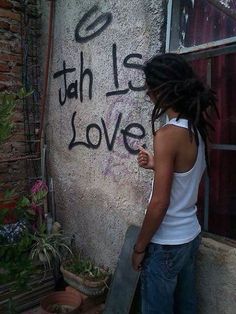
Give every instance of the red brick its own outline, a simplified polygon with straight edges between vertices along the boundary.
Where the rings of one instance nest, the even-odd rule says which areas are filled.
[[[15,126],[15,130],[16,132],[20,132],[24,131],[24,123],[22,122],[19,122],[15,123],[15,124],[14,128]]]
[[[5,82],[12,81],[12,80],[16,81],[16,78],[11,76],[7,73],[8,74],[2,73],[0,73],[0,81]]]
[[[9,51],[10,51],[17,54],[21,54],[22,52],[22,48],[20,44],[16,43],[14,43],[16,44],[12,43]]]
[[[2,8],[9,9],[13,8],[13,5],[10,1],[6,0],[0,0],[0,7]]]
[[[20,40],[20,36],[16,33],[8,32],[10,31],[4,31],[6,32],[1,32],[1,40],[4,40],[11,41],[15,39]]]
[[[0,91],[5,91],[7,88],[6,84],[0,82]]]
[[[0,29],[9,30],[10,28],[10,24],[4,21],[0,21]]]
[[[10,43],[12,42],[6,41],[0,41],[1,52],[4,53],[2,52],[6,52],[8,54],[10,52],[12,44]]]
[[[19,142],[24,142],[26,140],[26,136],[23,134],[16,134],[18,135],[14,135],[14,141]]]
[[[13,1],[11,0],[11,2],[13,5],[15,10],[20,11],[18,10],[22,11],[23,9],[22,5],[21,5],[19,0]]]
[[[0,72],[9,72],[10,71],[10,67],[6,64],[4,64],[0,63]]]
[[[19,111],[18,113],[14,113],[13,118],[12,116],[13,122],[22,122],[24,119],[22,112],[20,113]]]
[[[5,9],[0,9],[0,17],[5,18],[9,18],[7,19],[18,21],[20,22],[21,20],[21,15],[18,13],[13,12]]]
[[[14,91],[20,90],[18,89],[22,87],[22,83],[21,80],[7,75],[4,75],[0,73],[0,90],[2,91],[6,90],[10,92],[11,91],[16,92]]]
[[[8,54],[0,53],[0,61],[10,61],[21,62],[22,60],[22,59],[21,55]]]
[[[12,74],[14,74],[18,76],[21,76],[22,72],[22,67],[20,66],[13,66],[10,72]]]
[[[15,154],[19,153],[19,155],[24,154],[25,152],[25,144],[21,142],[14,142],[16,141],[12,142],[12,152]]]
[[[10,27],[10,31],[16,33],[20,34],[21,32],[21,26],[18,24],[11,24]]]

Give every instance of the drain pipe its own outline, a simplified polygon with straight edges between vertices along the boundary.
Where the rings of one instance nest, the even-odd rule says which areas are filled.
[[[52,53],[53,37],[54,26],[55,6],[55,1],[53,0],[48,0],[51,2],[50,5],[50,10],[48,30],[48,40],[46,53],[45,60],[46,60],[45,64],[43,84],[43,93],[40,104],[41,109],[40,122],[39,136],[40,142],[36,150],[39,155],[41,152],[41,161],[42,181],[46,181],[45,167],[46,147],[44,139],[44,127],[45,109],[47,97],[48,88],[49,70]],[[47,228],[47,233],[51,233],[52,224],[52,220],[48,212],[47,200],[45,200],[44,203],[44,216],[46,220]]]
[[[49,18],[48,35],[48,41],[46,55],[46,60],[44,74],[44,78],[43,83],[44,81],[43,88],[43,93],[40,104],[41,109],[40,122],[40,128],[39,132],[40,144],[41,147],[44,146],[44,124],[45,110],[47,95],[48,89],[49,69],[51,58],[52,52],[52,48],[54,28],[55,5],[55,0],[48,0],[51,2],[50,5],[50,14]],[[38,145],[38,153],[40,152],[40,148]]]

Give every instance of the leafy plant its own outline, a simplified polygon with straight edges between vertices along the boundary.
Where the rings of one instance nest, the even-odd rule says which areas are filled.
[[[16,193],[14,189],[8,189],[4,191],[3,198],[5,202],[11,201],[12,199],[12,198],[16,197]]]
[[[19,99],[22,99],[32,94],[32,91],[31,91],[27,93],[24,88],[21,88],[17,93],[0,92],[0,144],[4,142],[10,135],[13,127],[12,120],[13,115],[14,113],[14,109],[16,105],[16,101]]]
[[[47,233],[45,224],[42,224],[39,229],[32,237],[33,243],[31,250],[31,254],[30,254],[32,259],[36,259],[44,264],[45,269],[51,268],[53,261],[57,260],[61,261],[63,256],[67,254],[65,253],[72,255],[72,251],[67,243],[68,238],[62,233],[53,233],[49,234]]]
[[[17,200],[17,195],[14,189],[10,190],[6,190],[3,194],[3,197],[0,205],[1,209],[0,214],[0,224],[15,223],[16,221],[23,220],[36,223],[37,217],[42,216],[43,210],[43,206],[42,208],[43,203],[46,198],[48,191],[47,185],[41,180],[37,180],[34,184],[31,190],[31,194],[28,197],[24,196]]]
[[[33,219],[35,215],[35,211],[31,210],[31,204],[30,199],[24,196],[21,198],[17,200],[17,195],[14,189],[11,190],[6,190],[3,194],[3,196],[0,203],[0,225],[2,225],[12,223],[16,223],[16,222],[21,220],[25,220],[29,221]]]
[[[0,283],[8,283],[14,281],[14,289],[18,290],[27,288],[27,285],[29,276],[35,271],[35,267],[29,254],[30,249],[32,245],[32,238],[30,234],[26,231],[21,237],[17,243],[13,243],[0,246]]]
[[[109,275],[109,271],[104,269],[101,267],[97,266],[89,259],[83,259],[79,254],[78,256],[74,256],[70,261],[68,261],[64,267],[71,272],[84,278],[89,280],[93,280],[98,281],[103,280]]]
[[[41,180],[37,180],[33,186],[31,190],[31,194],[32,202],[33,203],[37,205],[40,205],[47,195],[48,191],[48,188],[46,184]]]

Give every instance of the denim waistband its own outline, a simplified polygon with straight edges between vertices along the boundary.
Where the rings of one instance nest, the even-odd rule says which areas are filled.
[[[161,244],[150,242],[148,246],[151,248],[152,247],[157,249],[158,248],[168,250],[168,249],[177,248],[186,247],[195,241],[199,241],[197,240],[202,237],[201,236],[199,233],[194,239],[189,242],[181,244]]]

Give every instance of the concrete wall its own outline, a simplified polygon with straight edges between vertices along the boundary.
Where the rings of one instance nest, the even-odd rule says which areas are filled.
[[[197,282],[199,301],[199,314],[234,314],[236,307],[236,242],[207,234],[205,234],[203,238],[198,257],[197,266]]]
[[[137,144],[145,144],[152,150],[150,119],[152,105],[144,101],[144,81],[140,65],[155,52],[160,51],[163,21],[165,7],[161,1],[77,1],[56,1],[54,49],[50,80],[46,132],[49,150],[48,160],[50,173],[54,180],[55,186],[58,218],[63,224],[65,230],[75,234],[78,246],[98,262],[114,268],[128,224],[141,224],[150,190],[150,179],[152,174],[138,168],[136,161]],[[91,25],[98,17],[102,19],[98,25]],[[66,70],[67,74],[62,74],[63,64]],[[67,90],[65,97],[65,75]],[[49,5],[43,2],[45,9]],[[46,35],[48,30],[44,29]]]

